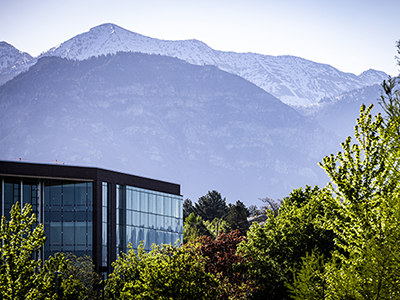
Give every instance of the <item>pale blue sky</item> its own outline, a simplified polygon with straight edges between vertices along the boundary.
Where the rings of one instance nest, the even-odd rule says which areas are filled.
[[[394,57],[396,53],[395,42],[400,39],[400,0],[240,0],[140,0],[4,0],[0,0],[0,39],[12,44],[20,50],[35,56],[64,41],[97,25],[110,22],[132,31],[155,38],[176,40],[181,39],[197,39],[218,50],[242,52],[252,52],[271,55],[295,55],[317,62],[330,64],[342,71],[358,74],[370,68],[381,70],[393,75],[398,74],[398,67]]]

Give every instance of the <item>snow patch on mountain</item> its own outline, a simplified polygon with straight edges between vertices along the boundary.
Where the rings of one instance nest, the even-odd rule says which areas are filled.
[[[212,49],[203,42],[195,40],[167,41],[148,37],[129,31],[111,23],[107,23],[95,27],[84,33],[80,34],[40,55],[40,57],[47,56],[55,56],[75,60],[84,60],[94,56],[113,54],[120,52],[137,52],[175,57],[196,65],[213,65],[232,74],[238,75],[267,91],[285,103],[295,106],[308,106],[318,102],[321,98],[336,96],[346,91],[381,82],[387,76],[384,72],[369,70],[357,76],[353,74],[342,72],[329,65],[313,62],[302,58],[291,56],[274,56],[248,53],[225,52]],[[18,69],[18,73],[25,70],[34,63],[36,58],[31,64],[27,64]]]
[[[0,45],[0,72],[16,65],[24,64],[33,59],[28,53],[22,52],[17,49],[13,46],[1,40]]]

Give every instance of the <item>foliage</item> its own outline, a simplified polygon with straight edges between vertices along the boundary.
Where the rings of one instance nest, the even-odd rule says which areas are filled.
[[[0,231],[0,237],[1,241],[0,250],[0,294],[4,299],[93,299],[97,296],[93,291],[93,280],[98,276],[93,270],[93,264],[90,257],[78,258],[73,255],[66,255],[58,253],[54,257],[50,257],[42,263],[38,257],[38,253],[45,241],[45,236],[42,224],[38,224],[35,216],[32,212],[31,205],[27,204],[21,211],[18,201],[11,209],[11,219],[7,222],[3,215]],[[58,277],[58,292],[56,296],[55,292],[55,272],[61,273]]]
[[[250,205],[248,208],[249,213],[249,217],[252,217],[260,215],[263,213],[261,209],[260,209],[255,205]]]
[[[196,215],[201,216],[203,220],[207,221],[211,221],[216,218],[223,218],[227,214],[228,210],[226,203],[226,199],[222,197],[220,193],[214,190],[208,192],[205,196],[201,196],[195,204],[194,211]]]
[[[264,211],[269,210],[273,212],[274,216],[277,216],[279,212],[279,208],[282,203],[282,200],[279,199],[277,200],[272,199],[268,197],[264,197],[266,198],[260,198],[259,200],[266,204],[262,205],[260,210],[264,212]]]
[[[63,272],[62,276],[63,278],[63,282],[62,286],[63,292],[63,299],[96,299],[100,295],[100,291],[96,291],[95,287],[99,285],[100,281],[100,277],[94,270],[94,265],[92,261],[91,257],[86,255],[82,257],[78,257],[71,253],[65,253],[64,257],[67,261],[67,266]]]
[[[188,243],[188,242],[197,240],[199,238],[204,235],[210,236],[212,235],[205,224],[204,224],[203,220],[200,216],[196,216],[193,212],[186,219],[184,223],[183,235],[184,243]]]
[[[45,241],[45,236],[42,224],[37,224],[36,216],[32,213],[32,209],[29,204],[25,205],[22,211],[18,202],[11,208],[11,220],[7,223],[4,215],[1,220],[0,235],[1,244],[0,247],[0,295],[6,299],[14,299],[37,298],[41,284],[41,278],[37,274],[40,268],[41,260],[34,259],[40,249]]]
[[[297,274],[295,283],[290,288],[294,299],[315,299],[313,298],[304,298],[304,292],[315,286],[319,282],[324,286],[322,299],[398,299],[400,295],[399,279],[400,275],[400,247],[398,243],[400,236],[398,229],[400,222],[400,198],[397,179],[393,174],[393,161],[391,155],[397,151],[392,148],[393,144],[387,142],[388,132],[384,124],[382,117],[378,114],[373,122],[370,113],[372,106],[367,109],[362,105],[355,129],[356,144],[351,144],[350,137],[342,145],[344,152],[324,158],[322,165],[335,185],[327,186],[334,196],[326,198],[323,204],[327,213],[324,217],[326,228],[334,231],[336,235],[335,242],[339,249],[334,252],[332,258],[326,258],[322,266],[321,260],[312,259],[304,260],[302,268]],[[312,269],[320,271],[318,277],[307,276]]]
[[[187,199],[184,200],[183,205],[183,220],[185,221],[188,216],[193,212],[194,212],[194,207],[191,200],[187,198]]]
[[[231,229],[231,228],[227,221],[221,218],[215,218],[214,220],[210,221],[205,221],[204,224],[207,228],[207,229],[213,238],[216,238],[221,232],[226,233],[228,233]]]
[[[199,248],[190,243],[181,247],[169,245],[158,246],[154,246],[151,252],[147,253],[144,250],[143,245],[140,245],[137,253],[130,247],[128,254],[122,254],[114,264],[114,271],[107,282],[106,291],[106,295],[112,299],[212,299],[216,298],[219,284],[214,275],[205,272],[204,267],[207,260],[200,255]]]
[[[228,233],[221,233],[215,240],[209,237],[203,236],[200,241],[200,251],[202,256],[207,258],[205,268],[206,272],[213,274],[220,280],[221,287],[218,299],[245,299],[246,294],[252,290],[250,280],[246,275],[246,270],[235,265],[245,264],[245,259],[236,253],[238,244],[245,240],[245,237],[241,235],[239,229]]]
[[[384,132],[385,134],[383,138],[385,142],[391,150],[390,152],[386,153],[386,160],[394,176],[399,180],[400,178],[399,168],[400,146],[400,92],[397,88],[399,82],[399,78],[389,78],[390,79],[384,81],[382,86],[384,93],[381,94],[380,104],[387,116],[384,119]]]
[[[329,195],[326,191],[316,188],[307,187],[303,189],[294,190],[288,197],[284,199],[277,216],[271,211],[267,211],[268,218],[263,228],[255,222],[248,232],[247,237],[248,241],[240,244],[238,248],[239,253],[247,260],[245,264],[256,288],[252,295],[252,299],[283,299],[288,298],[288,291],[284,284],[293,282],[293,275],[292,270],[297,268],[301,263],[301,258],[317,249],[326,256],[330,256],[330,252],[334,247],[333,240],[334,236],[332,231],[324,228],[321,216],[325,214],[322,200]]]
[[[242,235],[245,235],[249,227],[247,219],[248,218],[250,214],[244,203],[238,200],[235,205],[229,204],[229,211],[226,217],[227,222],[232,230],[234,230],[238,229]]]

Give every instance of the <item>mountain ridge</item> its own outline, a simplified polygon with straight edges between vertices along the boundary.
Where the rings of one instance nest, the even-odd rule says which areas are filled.
[[[359,76],[349,73],[342,72],[329,65],[317,63],[301,58],[287,55],[281,56],[264,55],[250,52],[246,53],[226,52],[212,49],[204,43],[195,39],[176,41],[162,40],[148,37],[125,29],[111,23],[107,23],[91,28],[88,32],[82,33],[43,53],[38,57],[51,56],[56,56],[80,60],[87,59],[92,56],[113,54],[119,51],[128,52],[138,52],[152,54],[157,54],[175,57],[196,65],[214,65],[227,72],[240,76],[262,88],[287,104],[305,106],[317,103],[321,98],[335,96],[352,89],[360,88],[364,86],[382,82],[387,76],[384,72],[372,70],[365,76]],[[36,62],[37,57],[29,63],[24,64],[15,70],[12,70],[13,74],[26,70]],[[0,84],[5,81],[0,78]]]
[[[56,57],[43,57],[31,68],[0,87],[0,151],[3,159],[26,157],[39,161],[55,159],[68,164],[93,166],[181,183],[184,196],[194,200],[211,189],[216,189],[233,202],[238,199],[255,204],[258,198],[267,196],[276,198],[286,196],[291,189],[306,184],[324,182],[323,173],[316,164],[335,143],[332,134],[255,85],[238,76],[223,71],[214,66],[199,66],[166,56],[119,52],[117,54],[95,57],[80,62]]]

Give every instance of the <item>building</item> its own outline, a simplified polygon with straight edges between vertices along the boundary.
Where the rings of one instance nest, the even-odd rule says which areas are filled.
[[[99,168],[0,161],[0,176],[1,214],[10,219],[10,210],[13,204],[20,200],[21,208],[27,203],[31,204],[39,222],[43,223],[47,239],[40,255],[45,259],[57,252],[70,252],[79,256],[86,255],[92,256],[97,272],[111,272],[111,264],[121,251],[126,251],[129,242],[136,249],[142,240],[146,250],[150,250],[152,244],[174,243],[178,240],[183,241],[183,221],[182,200],[180,185],[107,170]]]

